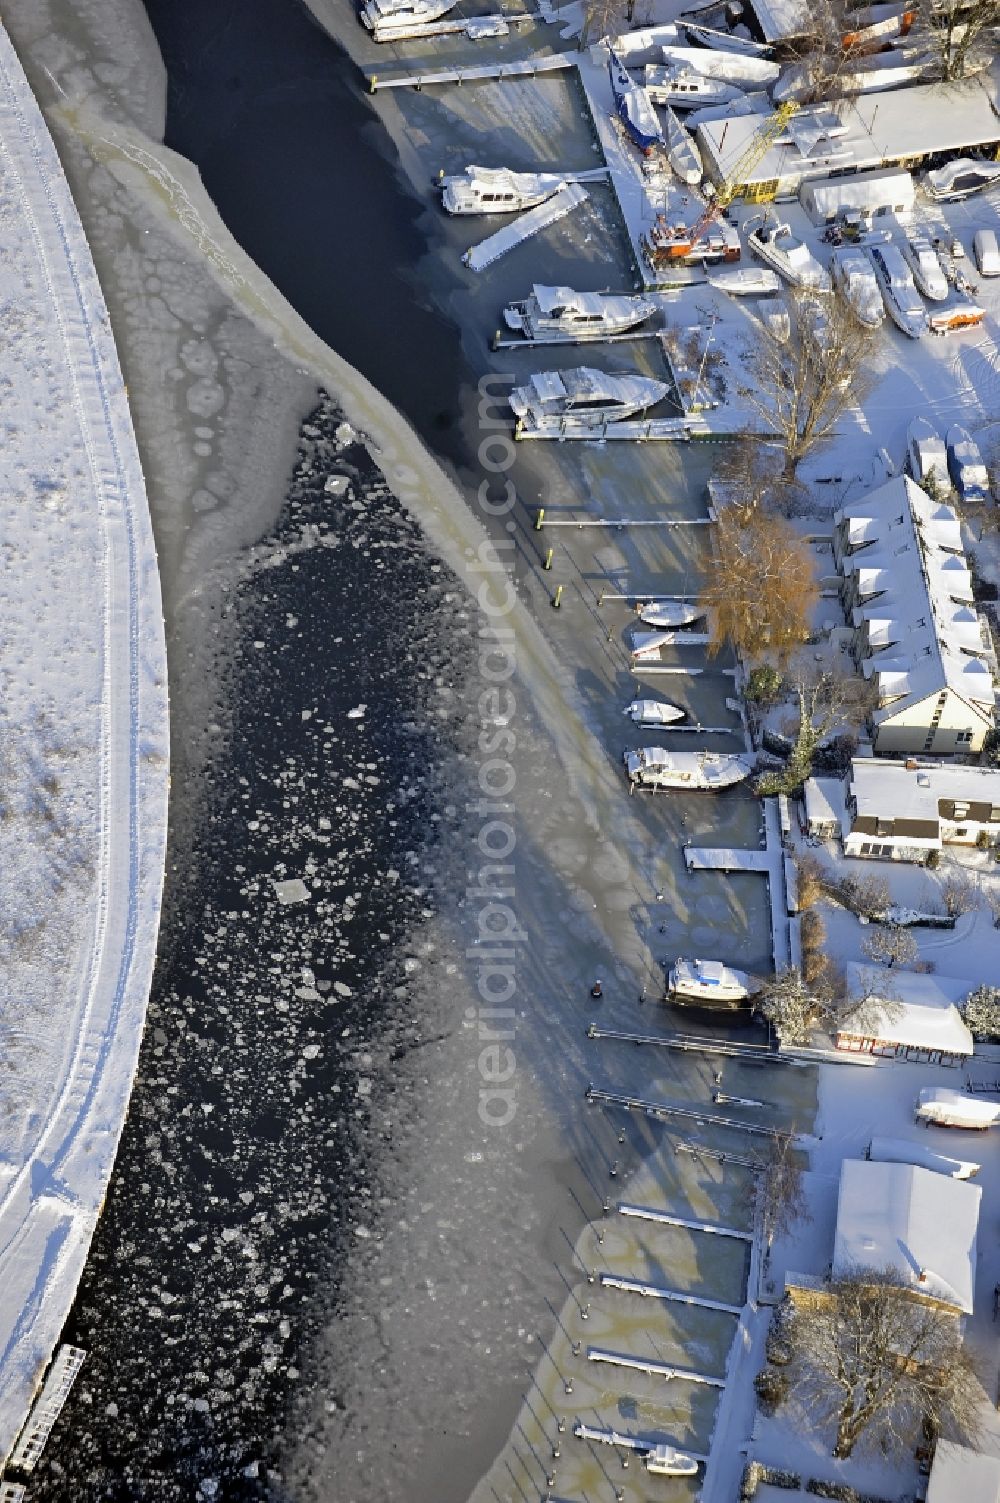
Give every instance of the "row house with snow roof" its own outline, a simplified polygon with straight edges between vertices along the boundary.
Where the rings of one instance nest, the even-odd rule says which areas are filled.
[[[989,627],[977,610],[958,517],[953,508],[933,499],[907,476],[900,476],[835,512],[833,542],[845,613],[852,629],[851,650],[859,670],[874,683],[877,699],[868,724],[876,754],[951,756],[978,753],[994,723],[996,708],[996,664]]]

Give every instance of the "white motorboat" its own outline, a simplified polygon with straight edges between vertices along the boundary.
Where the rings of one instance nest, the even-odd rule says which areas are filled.
[[[388,41],[419,33],[420,28],[439,19],[455,7],[456,0],[367,0],[360,12],[362,23],[371,33],[376,42]]]
[[[686,713],[683,709],[667,702],[648,699],[638,699],[632,701],[626,708],[624,712],[636,725],[654,727],[660,729],[686,718]]]
[[[645,604],[639,609],[639,619],[650,626],[666,629],[688,625],[704,614],[704,610],[695,603],[680,601],[664,601]]]
[[[752,251],[769,265],[792,286],[825,293],[831,290],[830,276],[810,251],[803,241],[794,236],[787,224],[778,222],[771,223],[765,220],[748,229],[747,240]]]
[[[657,1444],[644,1457],[645,1468],[649,1474],[663,1476],[691,1476],[697,1473],[699,1464],[694,1457],[667,1444]]]
[[[647,91],[632,78],[613,50],[609,50],[609,77],[617,115],[631,140],[647,156],[655,147],[664,145],[663,132]]]
[[[906,237],[902,250],[902,256],[909,266],[918,290],[931,301],[942,301],[947,298],[949,287],[939,259],[928,237],[917,230]]]
[[[972,500],[987,500],[990,494],[989,474],[978,446],[966,429],[956,424],[948,429],[946,436],[948,467],[956,488],[964,498]]]
[[[719,270],[707,273],[707,281],[713,286],[734,296],[751,295],[761,296],[780,291],[783,284],[776,271],[761,267],[746,267]]]
[[[672,752],[660,747],[624,751],[623,757],[631,793],[638,787],[663,790],[716,791],[735,785],[749,777],[752,767],[750,760],[741,755],[704,752]]]
[[[678,958],[668,973],[668,990],[670,995],[699,1001],[706,1005],[727,1008],[739,1008],[752,995],[752,984],[748,973],[730,967],[718,961]]]
[[[722,32],[686,19],[680,23],[684,33],[689,39],[715,51],[734,52],[749,56],[765,57],[771,50],[770,46],[755,41],[744,27],[736,31]]]
[[[893,244],[879,244],[866,247],[880,288],[887,313],[900,330],[911,338],[918,338],[927,333],[929,326],[927,312],[918,293],[911,274],[899,250]]]
[[[928,420],[922,417],[915,417],[910,423],[907,430],[907,459],[910,473],[919,486],[930,484],[940,489],[949,490],[950,486],[946,446],[939,433]]]
[[[694,71],[743,89],[765,89],[776,81],[780,73],[780,65],[758,56],[749,56],[730,51],[718,51],[713,48],[666,45],[661,48],[664,63]]]
[[[924,185],[931,196],[940,201],[947,201],[961,199],[986,189],[1000,185],[1000,162],[979,160],[971,158],[957,158],[943,167],[929,172],[924,177]]]
[[[567,287],[556,287],[534,284],[529,298],[509,304],[504,311],[504,320],[509,329],[524,334],[527,339],[562,339],[574,343],[600,339],[627,331],[641,324],[657,312],[656,304],[650,299],[636,295],[618,295],[590,292],[579,292]]]
[[[645,70],[645,86],[649,97],[655,104],[669,105],[675,109],[693,109],[701,106],[723,104],[741,97],[743,92],[735,86],[692,69],[676,65],[647,64]]]
[[[559,424],[568,419],[596,426],[630,417],[655,405],[668,394],[669,387],[663,382],[633,374],[615,375],[586,366],[567,370],[536,373],[531,376],[528,384],[511,390],[509,399],[511,408],[519,420],[541,426]]]
[[[665,106],[667,154],[672,170],[681,181],[691,187],[700,183],[704,172],[701,154],[694,137],[681,122],[670,107]]]
[[[879,327],[885,319],[885,305],[871,263],[859,248],[845,247],[835,251],[831,259],[831,272],[833,285],[849,305],[861,322],[870,327]]]
[[[445,177],[440,182],[445,210],[454,215],[479,214],[507,214],[529,209],[545,201],[566,185],[565,177],[552,173],[519,173],[506,168],[492,169],[471,165],[461,175]]]

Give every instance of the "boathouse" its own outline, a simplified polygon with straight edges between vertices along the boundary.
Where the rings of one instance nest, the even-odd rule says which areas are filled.
[[[846,994],[850,1009],[836,1026],[835,1041],[838,1049],[931,1064],[958,1065],[972,1057],[973,1038],[958,1009],[972,989],[970,982],[955,978],[866,963],[851,962],[845,968]]]

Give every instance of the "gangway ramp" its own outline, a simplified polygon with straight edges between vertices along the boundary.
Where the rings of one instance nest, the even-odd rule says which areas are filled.
[[[578,182],[568,182],[548,200],[523,214],[468,250],[462,258],[465,265],[474,271],[480,272],[521,243],[557,222],[585,201],[588,196],[586,189]]]

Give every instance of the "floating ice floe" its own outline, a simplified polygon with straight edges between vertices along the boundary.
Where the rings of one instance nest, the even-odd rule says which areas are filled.
[[[283,905],[289,905],[301,902],[307,901],[309,897],[309,891],[305,883],[300,879],[291,879],[282,881],[273,881],[273,885],[278,902]]]

